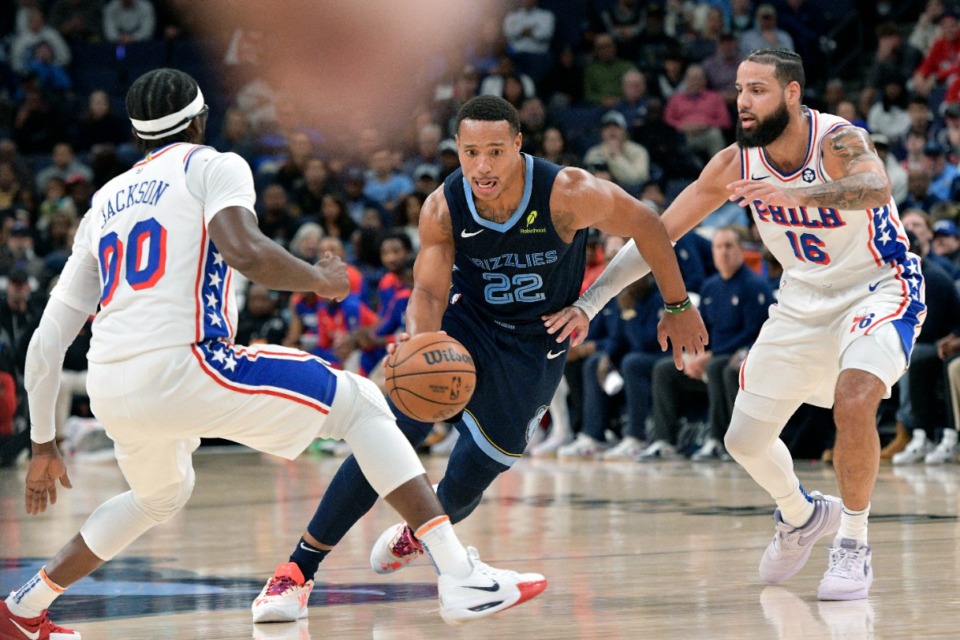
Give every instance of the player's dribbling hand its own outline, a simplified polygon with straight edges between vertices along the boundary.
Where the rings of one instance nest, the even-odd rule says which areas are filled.
[[[48,501],[51,505],[57,502],[57,479],[66,489],[73,488],[67,473],[66,467],[55,442],[40,444],[33,443],[33,454],[28,469],[26,478],[25,501],[26,512],[32,516],[45,511]]]
[[[332,255],[329,251],[314,264],[324,273],[324,284],[321,290],[315,292],[322,297],[339,301],[343,299],[349,294],[350,288],[347,266],[340,257]]]
[[[583,310],[575,306],[568,306],[556,312],[541,316],[549,335],[557,334],[556,342],[561,343],[569,337],[571,337],[570,347],[576,347],[583,343],[588,334],[590,321]]]
[[[677,370],[683,370],[683,354],[697,355],[705,351],[709,340],[708,334],[702,319],[697,309],[693,306],[679,313],[663,313],[658,326],[658,340],[662,350],[666,351],[672,345],[674,362]]]
[[[409,340],[411,338],[410,334],[406,332],[402,332],[396,336],[394,343],[389,343],[386,347],[388,355],[390,355],[394,353],[398,347],[398,345]],[[443,335],[446,335],[446,332],[442,330],[436,332]]]

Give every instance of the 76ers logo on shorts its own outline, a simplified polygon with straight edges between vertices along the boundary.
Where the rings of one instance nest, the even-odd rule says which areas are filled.
[[[869,309],[863,308],[856,312],[852,320],[852,325],[849,333],[854,333],[857,329],[866,330],[873,322],[875,318],[875,314],[869,311]]]

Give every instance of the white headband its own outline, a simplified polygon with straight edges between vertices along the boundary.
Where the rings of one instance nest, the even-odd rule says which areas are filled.
[[[205,102],[202,92],[197,86],[197,96],[190,104],[175,113],[151,120],[144,120],[130,119],[138,137],[147,140],[155,140],[168,136],[186,129],[192,120],[204,110]]]

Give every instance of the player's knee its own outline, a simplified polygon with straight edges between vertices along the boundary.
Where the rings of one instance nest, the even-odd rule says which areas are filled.
[[[195,475],[192,469],[183,481],[169,486],[160,491],[145,497],[135,495],[136,500],[143,513],[151,520],[159,524],[165,522],[183,508],[191,496],[195,482]]]
[[[756,425],[766,426],[735,407],[729,427],[724,437],[724,446],[728,453],[736,460],[747,459],[762,455],[770,443],[764,439],[757,437],[758,431]]]

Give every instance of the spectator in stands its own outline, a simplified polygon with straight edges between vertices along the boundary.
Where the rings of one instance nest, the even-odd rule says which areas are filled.
[[[947,161],[945,150],[938,142],[931,140],[924,147],[924,169],[930,178],[929,193],[941,201],[948,200],[950,196],[950,190],[954,180],[960,175],[960,169],[955,165]]]
[[[518,70],[529,75],[535,80],[542,78],[553,62],[550,47],[556,24],[556,17],[552,11],[539,7],[539,0],[519,0],[519,6],[504,17],[503,32],[507,42],[507,51],[512,59],[516,62]]]
[[[93,43],[101,41],[102,13],[102,0],[56,0],[51,6],[49,14],[49,23],[61,33],[69,43]]]
[[[13,162],[9,160],[0,161],[0,217],[13,216],[15,209],[29,209],[33,200],[33,196],[28,185],[22,183]]]
[[[941,32],[939,24],[944,8],[943,0],[927,0],[925,7],[916,21],[908,39],[909,44],[916,48],[924,55],[928,53],[934,41],[940,36]]]
[[[925,261],[936,262],[946,273],[952,273],[954,267],[948,258],[931,252],[934,235],[933,230],[933,220],[930,214],[920,209],[911,208],[904,210],[901,214],[901,221],[905,229],[912,233],[911,242],[911,249]]]
[[[785,0],[779,4],[777,23],[790,37],[794,45],[794,50],[803,58],[807,81],[807,85],[814,89],[821,89],[827,68],[827,60],[821,45],[821,38],[825,38],[829,30],[824,24],[825,3],[832,0]]]
[[[606,165],[618,185],[637,194],[641,185],[649,178],[650,166],[650,158],[646,149],[641,145],[628,139],[626,119],[619,111],[610,110],[601,119],[601,130],[602,142],[588,149],[584,157],[584,164],[589,165]]]
[[[574,442],[557,451],[563,457],[581,457],[599,454],[603,460],[633,459],[642,452],[651,405],[651,376],[655,365],[665,357],[657,341],[656,329],[663,302],[651,276],[647,275],[628,286],[617,296],[615,313],[619,313],[619,319],[612,325],[613,331],[607,340],[598,342],[598,351],[586,359],[583,366],[583,430]],[[604,387],[613,371],[623,380],[626,420],[620,443],[609,449],[605,433],[613,396],[619,394],[615,387]]]
[[[93,177],[92,169],[77,158],[71,144],[67,142],[61,142],[54,145],[52,156],[52,164],[36,174],[36,189],[40,192],[45,192],[46,182],[52,177],[56,176],[66,181],[70,176],[79,175],[91,181]]]
[[[156,25],[155,11],[152,3],[148,0],[110,0],[103,8],[103,33],[106,41],[121,44],[127,44],[147,40],[153,37]]]
[[[476,68],[470,65],[466,65],[462,68],[453,82],[449,85],[439,86],[436,91],[436,103],[435,108],[437,119],[448,135],[456,130],[456,115],[462,105],[469,100],[478,95],[479,85],[479,75]]]
[[[313,291],[292,294],[289,305],[289,314],[290,320],[288,332],[283,344],[287,346],[298,348],[323,358],[333,366],[342,369],[349,359],[356,351],[355,344],[350,338],[350,333],[360,327],[376,325],[376,314],[363,303],[359,295],[351,292],[341,301],[332,301],[319,298]]]
[[[394,229],[407,235],[411,244],[411,250],[414,255],[419,252],[420,245],[419,230],[419,220],[423,204],[429,193],[414,192],[404,197],[397,209],[393,224]],[[423,165],[427,169],[433,169],[432,165]]]
[[[776,8],[771,4],[761,4],[756,11],[756,21],[754,27],[740,34],[740,53],[745,56],[754,50],[770,48],[783,48],[791,51],[795,50],[793,39],[788,33],[778,27]]]
[[[934,262],[925,259],[921,264],[926,290],[927,314],[912,353],[907,377],[909,414],[906,426],[912,430],[912,438],[904,450],[892,456],[892,461],[896,465],[924,462],[928,464],[941,464],[955,462],[959,451],[957,431],[954,425],[949,424],[946,396],[945,372],[938,346],[943,339],[960,334],[960,294],[954,284],[952,276]],[[936,437],[941,430],[942,438]]]
[[[36,43],[30,52],[23,72],[20,78],[21,92],[30,84],[52,98],[61,99],[72,87],[72,81],[64,68],[55,63],[54,52],[49,42],[43,40]]]
[[[755,17],[752,6],[752,0],[730,0],[730,10],[729,23],[731,31],[739,36],[755,26],[754,17]]]
[[[659,98],[650,98],[647,103],[647,121],[634,133],[634,139],[648,150],[652,161],[661,168],[665,180],[695,178],[703,164],[685,145],[682,135],[663,120],[663,101]]]
[[[713,257],[718,273],[705,282],[702,291],[700,308],[711,337],[710,350],[687,359],[682,370],[677,370],[673,363],[662,361],[654,366],[652,384],[654,421],[649,445],[638,457],[639,461],[676,458],[677,428],[685,393],[706,393],[709,404],[710,435],[695,455],[698,460],[717,458],[723,453],[722,442],[732,414],[733,404],[738,388],[738,369],[749,348],[757,338],[773,298],[765,280],[745,266],[741,234],[734,227],[716,230],[713,237]]]
[[[663,69],[668,51],[680,51],[680,42],[665,31],[665,18],[663,6],[655,2],[651,2],[645,7],[643,32],[640,37],[640,52],[635,62],[640,70],[644,72],[650,78]]]
[[[95,144],[111,144],[118,147],[129,142],[131,137],[129,122],[117,115],[113,110],[110,98],[105,90],[95,90],[90,93],[86,110],[79,119],[73,137],[73,144],[76,151],[82,153],[88,153]]]
[[[888,137],[881,133],[872,133],[871,137],[878,155],[884,164],[892,189],[892,195],[894,202],[899,204],[905,201],[908,195],[908,178],[907,173],[890,152],[890,142]]]
[[[909,171],[918,170],[922,172],[924,159],[923,150],[927,141],[927,136],[925,132],[919,132],[911,129],[904,138],[903,151],[901,164],[905,170]]]
[[[616,45],[612,37],[606,34],[600,34],[595,38],[592,57],[586,66],[584,73],[584,100],[590,104],[611,108],[622,98],[622,78],[625,73],[636,68],[632,63],[617,57]]]
[[[896,23],[887,21],[879,25],[877,29],[877,46],[866,72],[866,82],[881,91],[888,78],[895,78],[905,83],[913,75],[923,58],[923,54],[912,45],[904,42],[900,27]]]
[[[567,45],[562,48],[558,54],[557,60],[540,83],[538,92],[547,102],[550,110],[560,109],[574,105],[579,105],[583,100],[585,84],[584,69],[573,50],[573,46]]]
[[[614,109],[623,115],[628,125],[628,132],[631,136],[645,123],[647,114],[647,101],[646,78],[643,73],[635,69],[631,69],[624,73],[621,80],[621,88],[622,98],[614,105]]]
[[[441,182],[460,167],[459,156],[456,142],[452,139],[446,139],[440,143],[440,160],[439,164],[440,168],[440,180]]]
[[[669,98],[664,115],[665,121],[684,135],[687,148],[701,155],[705,162],[726,146],[725,133],[732,125],[730,115],[726,104],[719,93],[707,89],[705,73],[700,65],[690,65],[685,74],[684,89],[677,91]]]
[[[732,116],[736,116],[736,73],[742,58],[739,49],[739,42],[736,36],[730,32],[725,32],[720,36],[716,52],[705,60],[701,65],[706,76],[708,88],[721,94]]]
[[[362,218],[365,211],[369,208],[376,208],[383,214],[380,204],[369,198],[364,193],[365,179],[363,170],[351,167],[344,171],[340,181],[343,192],[342,196],[349,216],[354,224],[358,224]]]
[[[525,99],[518,110],[523,136],[522,149],[523,153],[534,153],[537,149],[541,148],[546,127],[547,113],[543,101],[536,97]]]
[[[299,226],[299,221],[295,219],[290,209],[287,194],[280,184],[271,184],[265,187],[261,195],[262,213],[259,217],[259,228],[265,235],[284,247],[289,247],[290,242]]]
[[[718,6],[711,6],[706,9],[705,16],[700,25],[692,28],[682,37],[682,53],[686,59],[699,64],[709,57],[715,54],[718,48],[720,39],[725,30],[723,12]]]
[[[413,192],[414,186],[410,177],[395,170],[393,152],[388,148],[384,147],[374,152],[371,156],[365,182],[364,193],[370,199],[380,204],[387,217],[391,218],[401,198],[406,195]]]
[[[933,233],[932,252],[949,261],[952,265],[951,276],[955,279],[960,279],[960,226],[952,219],[941,219],[934,223],[932,229]]]
[[[439,144],[443,138],[443,132],[440,126],[433,121],[420,127],[417,133],[415,152],[403,160],[402,171],[415,179],[414,170],[425,164],[435,166],[438,170],[439,160]]]
[[[577,167],[581,165],[580,158],[575,154],[566,150],[565,141],[563,134],[560,129],[553,127],[548,127],[544,132],[541,148],[535,154],[562,166],[573,166]]]
[[[907,170],[907,181],[908,192],[907,196],[903,203],[903,209],[918,209],[923,211],[929,213],[936,204],[941,200],[931,193],[929,189],[930,183],[930,176],[925,168],[916,168]]]
[[[923,97],[928,97],[935,86],[946,88],[960,74],[960,26],[956,10],[951,8],[943,11],[939,20],[941,35],[934,41],[927,54],[913,75],[913,91]]]
[[[306,130],[299,130],[291,133],[286,139],[286,151],[282,161],[271,181],[281,185],[289,195],[293,190],[295,184],[304,177],[304,170],[308,161],[314,157],[314,141]]]
[[[65,69],[70,63],[72,58],[70,48],[64,39],[56,29],[47,25],[43,11],[37,7],[33,7],[26,10],[27,24],[25,30],[16,34],[13,39],[10,46],[10,63],[13,70],[18,73],[25,73],[28,69],[28,64],[32,57],[34,50],[39,43],[44,42],[50,46],[52,55],[51,63]]]
[[[660,97],[665,102],[677,91],[684,89],[684,80],[687,63],[679,48],[672,48],[665,51],[662,68],[653,74],[651,85],[651,94]]]
[[[505,54],[500,56],[498,64],[494,72],[485,77],[480,84],[478,91],[479,95],[495,95],[508,100],[518,108],[523,99],[536,96],[536,84],[530,76],[518,70],[513,60]]]
[[[320,224],[323,228],[325,236],[337,238],[349,249],[352,236],[358,225],[353,220],[347,209],[345,200],[337,194],[328,194],[322,197],[320,212]],[[380,211],[378,208],[378,217]]]
[[[222,131],[219,136],[212,144],[219,152],[234,152],[241,156],[251,167],[255,166],[259,152],[250,122],[244,112],[237,107],[231,107],[225,111]]]
[[[882,92],[881,99],[871,105],[867,114],[867,127],[870,132],[884,134],[889,140],[896,140],[904,136],[911,127],[911,121],[908,111],[908,95],[902,79],[893,76],[889,76],[882,80],[883,84],[880,88]]]
[[[644,15],[637,0],[617,0],[608,7],[600,11],[599,20],[604,31],[612,37],[616,44],[618,57],[625,60],[635,60],[639,58],[644,19]]]
[[[302,219],[306,217],[312,220],[317,220],[320,214],[323,196],[330,194],[337,194],[338,190],[331,178],[325,161],[318,157],[310,157],[306,162],[304,167],[303,176],[294,182],[290,199],[292,213]]]
[[[281,315],[278,307],[279,297],[277,293],[258,283],[251,282],[248,287],[244,305],[238,315],[235,343],[243,345],[266,344],[281,344],[288,332],[288,324]]]
[[[377,322],[374,326],[361,327],[353,331],[351,335],[360,351],[360,372],[368,377],[385,356],[387,345],[395,342],[396,336],[405,330],[405,314],[413,283],[413,247],[407,234],[401,231],[395,231],[384,236],[381,241],[380,248],[381,261],[386,272],[377,285]]]
[[[412,175],[414,183],[414,191],[412,195],[418,195],[424,198],[434,191],[440,185],[440,175],[439,168],[434,164],[425,164],[418,165],[413,171]]]

